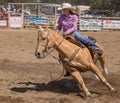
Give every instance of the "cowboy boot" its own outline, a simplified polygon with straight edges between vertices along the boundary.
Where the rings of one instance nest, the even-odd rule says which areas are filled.
[[[103,50],[102,50],[98,48],[96,49],[95,50],[95,51],[99,57],[100,56],[103,54]]]

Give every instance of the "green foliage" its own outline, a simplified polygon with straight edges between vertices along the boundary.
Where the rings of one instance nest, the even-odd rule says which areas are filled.
[[[8,3],[24,3],[31,2],[35,2],[35,0],[0,0],[0,5],[6,5]]]
[[[91,9],[100,10],[107,10],[115,12],[120,12],[120,0],[39,0],[43,3],[56,3],[60,4],[64,2],[67,2],[72,4],[73,5],[90,5],[91,7]],[[25,2],[24,3],[30,2],[28,3],[30,3],[38,1],[36,0],[0,0],[0,5],[6,5],[8,3],[18,3],[16,2],[21,3]]]
[[[101,10],[108,10],[114,12],[120,12],[120,0],[92,0],[91,7],[91,9],[93,9],[96,10],[94,9]]]
[[[112,3],[111,7],[112,5],[112,10],[114,10],[114,12],[120,12],[120,0],[111,0],[111,5]]]
[[[111,0],[92,0],[91,7],[91,9],[96,9],[103,10],[107,10],[111,9]]]

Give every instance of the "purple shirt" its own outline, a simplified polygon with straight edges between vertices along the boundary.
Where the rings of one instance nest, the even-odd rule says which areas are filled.
[[[63,32],[66,32],[68,34],[72,33],[73,31],[77,30],[78,17],[74,14],[70,14],[68,19],[67,17],[66,19],[66,16],[62,15],[60,17],[58,21],[57,31],[59,32],[61,29],[62,28],[63,28]]]

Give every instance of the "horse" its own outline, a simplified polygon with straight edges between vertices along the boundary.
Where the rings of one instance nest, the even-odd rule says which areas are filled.
[[[115,91],[115,90],[106,79],[103,75],[99,69],[94,63],[90,53],[88,49],[89,48],[82,48],[70,42],[61,36],[55,31],[50,29],[43,29],[40,25],[39,27],[39,33],[37,39],[37,44],[35,52],[35,56],[39,59],[45,58],[47,55],[51,53],[54,49],[58,51],[62,59],[62,61],[63,65],[67,68],[65,68],[71,75],[75,79],[76,79],[80,86],[81,86],[86,97],[90,96],[91,94],[87,87],[86,86],[83,79],[81,75],[82,72],[90,71],[98,76],[100,80],[103,84],[107,86],[110,91]]]

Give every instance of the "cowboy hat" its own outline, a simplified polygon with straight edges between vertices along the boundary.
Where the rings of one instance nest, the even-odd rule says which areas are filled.
[[[75,11],[75,9],[71,4],[67,3],[63,3],[61,7],[58,7],[58,10],[69,9],[71,11]]]

